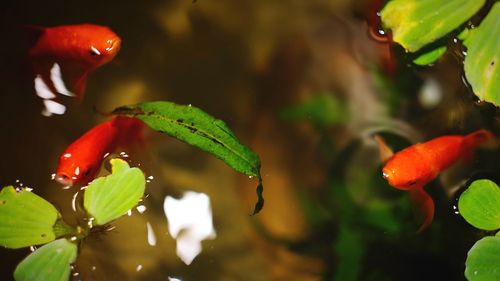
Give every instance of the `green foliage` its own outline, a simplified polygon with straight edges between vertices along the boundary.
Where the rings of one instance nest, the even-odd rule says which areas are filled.
[[[41,247],[26,257],[16,268],[14,275],[15,281],[37,281],[41,280],[46,281],[65,281],[69,280],[70,270],[70,265],[75,262],[77,254],[77,245],[65,239],[59,239]]]
[[[480,100],[484,100],[500,106],[500,13],[500,3],[496,2],[488,14],[476,29],[472,29],[463,44],[467,47],[467,55],[464,62],[465,75],[473,90]]]
[[[13,186],[3,187],[0,193],[0,245],[9,248],[19,248],[47,243],[55,239],[56,235],[53,229],[57,219],[60,215],[53,205],[42,198],[24,188],[20,190],[16,190]]]
[[[360,231],[356,229],[352,229],[349,225],[343,224],[340,227],[339,236],[334,246],[335,253],[339,259],[335,273],[334,280],[351,281],[359,280],[359,275],[361,270],[362,258],[364,257],[365,247],[363,239],[361,238]]]
[[[446,52],[447,48],[446,46],[441,46],[439,47],[434,49],[419,56],[415,59],[413,61],[414,64],[424,66],[424,65],[428,65],[433,63],[437,60]]]
[[[222,160],[231,167],[237,171],[250,176],[260,176],[260,161],[258,156],[247,147],[240,143],[238,139],[222,120],[216,119],[200,109],[190,105],[179,105],[169,102],[159,101],[157,102],[151,102],[117,108],[114,113],[138,118],[145,122],[148,126],[157,131],[162,132],[207,152]]]
[[[105,177],[101,177],[91,182],[85,191],[84,198],[84,206],[90,216],[94,219],[93,223],[96,225],[103,225],[123,215],[137,204],[143,195],[145,190],[145,177],[141,170],[137,168],[130,168],[128,164],[124,160],[118,159],[111,159],[112,174]]]
[[[143,121],[155,131],[161,132],[185,142],[211,154],[221,160],[234,169],[249,176],[255,176],[259,178],[259,184],[257,188],[258,201],[255,207],[254,214],[259,212],[263,205],[264,201],[262,195],[263,187],[261,181],[260,168],[261,164],[258,155],[246,146],[241,143],[235,135],[223,121],[213,117],[196,107],[189,105],[178,105],[174,103],[163,101],[158,101],[120,107],[113,111],[114,114],[119,114],[137,118]]]
[[[308,120],[319,126],[324,127],[342,123],[346,120],[347,112],[344,105],[337,99],[333,95],[328,93],[324,93],[312,97],[300,104],[283,109],[280,113],[281,117],[288,120]]]
[[[393,40],[403,46],[407,51],[412,52],[417,51],[426,45],[433,42],[454,30],[474,15],[484,4],[486,0],[392,0],[385,6],[381,12],[381,18],[384,26],[392,30]]]
[[[475,243],[468,253],[466,263],[465,277],[470,281],[496,281],[500,280],[500,236],[495,236],[485,237]]]
[[[459,199],[458,206],[460,214],[464,217],[467,222],[476,227],[485,230],[494,230],[500,228],[500,189],[494,182],[484,179],[474,181],[467,190],[463,192]]]

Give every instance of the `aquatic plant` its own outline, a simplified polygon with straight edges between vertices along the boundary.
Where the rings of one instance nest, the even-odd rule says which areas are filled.
[[[492,231],[497,231],[500,227],[500,188],[492,181],[485,179],[481,179],[473,182],[462,194],[459,199],[458,206],[460,213],[464,218],[468,222],[475,227],[483,230]],[[496,236],[486,236],[475,243],[470,250],[467,255],[465,275],[468,280],[475,281],[492,281],[500,279],[500,232],[496,232]]]
[[[392,38],[414,56],[413,62],[418,65],[426,65],[434,63],[446,52],[449,38],[452,37],[455,43],[461,40],[466,48],[463,52],[465,77],[471,86],[476,96],[481,100],[500,106],[500,71],[498,66],[500,58],[500,26],[499,22],[500,16],[500,3],[494,2],[488,13],[476,28],[475,20],[470,19],[485,7],[486,0],[474,0],[464,1],[460,0],[440,1],[428,0],[424,1],[414,0],[393,0],[388,2],[380,13],[384,27],[392,31]]]
[[[15,281],[42,280],[50,281],[61,280],[68,280],[71,270],[70,265],[76,261],[78,243],[90,234],[92,230],[99,226],[104,226],[127,213],[131,209],[141,200],[145,189],[145,178],[143,173],[138,167],[130,168],[127,162],[118,158],[110,160],[112,168],[111,174],[107,176],[98,178],[91,182],[84,192],[84,207],[87,213],[87,224],[73,227],[64,222],[61,215],[53,205],[27,188],[17,189],[11,186],[4,187],[0,193],[0,244],[5,247],[14,249],[36,245],[46,244],[29,254],[17,267],[14,273]]]

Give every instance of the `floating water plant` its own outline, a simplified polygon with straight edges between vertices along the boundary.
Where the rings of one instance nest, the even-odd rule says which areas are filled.
[[[473,182],[464,193],[460,196],[458,204],[460,214],[472,225],[480,229],[487,230],[495,230],[500,229],[500,188],[492,181],[485,179],[481,179]],[[494,236],[487,236],[476,242],[467,255],[465,275],[469,281],[494,281],[500,279],[500,231]]]
[[[425,65],[432,64],[448,50],[446,46],[448,39],[444,37],[450,34],[455,35],[455,40],[463,40],[463,44],[466,48],[464,63],[465,76],[475,94],[480,100],[490,102],[500,107],[500,71],[498,66],[500,57],[500,3],[496,2],[477,28],[465,28],[464,24],[485,5],[486,0],[452,0],[448,1],[420,0],[393,0],[388,2],[381,12],[381,17],[384,27],[392,31],[393,40],[401,45],[407,52],[416,53],[416,58],[412,61],[418,65]]]
[[[11,186],[4,187],[0,193],[0,245],[15,249],[35,245],[46,244],[33,252],[18,265],[14,273],[15,281],[33,281],[37,280],[52,281],[61,281],[68,280],[70,273],[70,265],[75,262],[77,255],[77,248],[79,241],[88,235],[93,227],[107,224],[123,215],[137,204],[144,194],[145,186],[145,176],[139,168],[130,168],[125,160],[117,159],[110,160],[113,172],[107,176],[98,178],[89,184],[84,194],[84,207],[88,214],[89,224],[75,227],[71,227],[64,222],[56,208],[51,204],[28,189],[15,189]]]

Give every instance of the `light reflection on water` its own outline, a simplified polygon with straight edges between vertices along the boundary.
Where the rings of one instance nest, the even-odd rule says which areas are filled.
[[[214,239],[216,236],[212,220],[212,211],[209,197],[206,194],[189,191],[184,193],[183,197],[178,200],[168,195],[164,201],[164,211],[168,221],[168,230],[170,234],[176,241],[176,252],[178,256],[185,264],[189,265],[193,260],[202,250],[201,241],[208,239]]]

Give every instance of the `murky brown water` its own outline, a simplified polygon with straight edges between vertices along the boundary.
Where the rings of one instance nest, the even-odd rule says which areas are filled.
[[[463,280],[464,263],[467,251],[481,235],[452,212],[456,190],[464,187],[462,181],[480,175],[498,179],[497,150],[480,151],[476,162],[455,167],[430,184],[429,190],[436,202],[436,219],[426,232],[418,235],[406,195],[391,188],[381,177],[377,148],[371,138],[372,134],[382,132],[399,149],[413,142],[449,133],[464,133],[480,128],[499,130],[495,109],[487,105],[478,105],[462,82],[460,64],[453,55],[446,56],[436,67],[422,69],[408,66],[401,55],[395,73],[389,73],[382,68],[388,48],[368,38],[361,1],[256,1],[198,0],[195,4],[187,0],[157,1],[29,1],[4,3],[1,14],[0,79],[2,87],[0,184],[4,186],[20,181],[57,206],[71,224],[77,221],[71,206],[74,190],[64,190],[49,177],[55,170],[59,154],[75,139],[96,124],[106,119],[93,111],[93,106],[105,112],[121,105],[154,100],[164,100],[194,105],[227,122],[239,138],[261,156],[266,202],[263,212],[254,217],[249,216],[254,205],[256,180],[238,174],[217,159],[175,140],[149,131],[146,147],[130,152],[133,163],[140,163],[145,173],[156,178],[147,185],[146,213],[124,217],[113,223],[117,228],[106,234],[89,238],[82,243],[76,265],[80,275],[74,280],[168,280],[169,276],[184,280]],[[84,102],[79,104],[67,98],[68,111],[64,116],[42,117],[42,102],[35,96],[26,69],[22,33],[17,26],[27,24],[47,26],[85,22],[110,26],[122,39],[122,49],[114,61],[93,73],[89,80]],[[167,234],[167,222],[163,213],[163,200],[166,195],[178,196],[186,190],[204,192],[211,197],[217,238],[203,242],[203,251],[189,267],[175,255],[175,241]],[[343,118],[329,126],[314,126],[306,120],[288,121],[280,117],[280,111],[321,93],[333,96],[345,111]],[[16,265],[29,251],[1,249],[1,280],[9,280]],[[437,82],[441,95],[438,104],[429,106],[419,101],[419,91],[429,78]],[[154,247],[147,243],[147,221],[151,224],[158,240]]]

